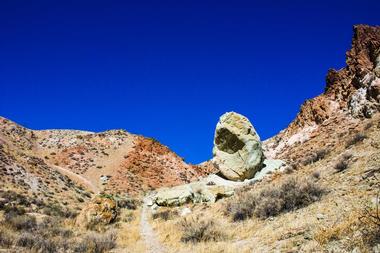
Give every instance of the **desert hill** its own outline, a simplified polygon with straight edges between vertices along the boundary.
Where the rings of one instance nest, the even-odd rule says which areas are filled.
[[[356,25],[354,29],[352,45],[346,56],[347,66],[339,70],[329,70],[326,79],[326,88],[323,94],[305,102],[293,122],[276,136],[262,142],[248,119],[236,113],[228,113],[222,116],[216,127],[214,145],[214,158],[198,166],[186,164],[182,159],[157,141],[120,130],[112,130],[101,133],[67,130],[30,130],[4,118],[0,118],[0,223],[0,247],[9,252],[380,252],[380,220],[379,216],[380,158],[380,26]],[[157,196],[167,199],[158,201]]]
[[[0,132],[2,180],[1,179],[2,188],[18,188],[38,194],[55,190],[74,199],[78,193],[71,193],[72,188],[67,187],[68,182],[82,188],[84,192],[96,193],[100,192],[129,194],[135,196],[162,186],[172,186],[188,182],[204,175],[204,171],[195,166],[186,164],[183,160],[167,148],[153,139],[131,134],[123,130],[114,130],[98,133],[70,130],[44,130],[38,131],[25,128],[5,118],[0,118]],[[69,189],[63,192],[62,188]]]

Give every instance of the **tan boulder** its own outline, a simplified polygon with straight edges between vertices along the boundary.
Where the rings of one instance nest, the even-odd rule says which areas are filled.
[[[117,201],[111,197],[107,196],[98,195],[86,206],[82,210],[78,216],[76,222],[80,227],[89,228],[100,225],[107,225],[113,222],[117,216],[118,212]]]
[[[221,116],[216,128],[215,133],[213,153],[213,162],[218,168],[223,176],[229,180],[240,181],[252,178],[263,166],[264,155],[263,152],[260,139],[253,126],[247,118],[240,114],[233,112],[228,112]]]

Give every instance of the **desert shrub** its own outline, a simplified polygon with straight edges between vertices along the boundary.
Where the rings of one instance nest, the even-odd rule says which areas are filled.
[[[138,200],[130,198],[124,198],[117,201],[119,207],[121,208],[125,208],[131,210],[136,210],[140,203]]]
[[[339,161],[335,164],[334,169],[338,172],[340,172],[346,170],[349,166],[349,160],[350,160],[352,156],[350,153],[346,153],[344,154],[343,154]]]
[[[31,233],[27,232],[23,232],[25,233],[21,233],[21,234],[18,238],[16,242],[16,245],[22,247],[28,248],[31,249],[34,245],[34,244],[37,239],[35,235]]]
[[[88,234],[82,241],[79,245],[76,246],[75,251],[76,252],[83,252],[102,253],[108,251],[116,247],[116,238],[117,240],[116,234],[114,231],[110,231],[104,234],[95,233],[95,232]]]
[[[17,230],[32,230],[36,228],[37,226],[36,220],[35,217],[27,215],[17,215],[9,213],[5,217],[5,222],[14,229]]]
[[[201,219],[199,217],[195,218],[184,218],[180,223],[183,233],[180,241],[187,243],[189,242],[194,243],[212,241],[220,241],[225,239],[225,235],[214,220],[210,219]]]
[[[58,251],[59,246],[57,242],[53,240],[48,238],[48,239],[40,237],[38,237],[34,244],[33,249],[38,252],[50,253],[54,253]]]
[[[21,206],[13,205],[6,205],[1,209],[3,209],[5,214],[14,215],[22,215],[26,213],[25,208]]]
[[[234,200],[227,202],[225,213],[231,215],[234,222],[239,221],[245,220],[252,217],[255,209],[255,201],[253,201],[255,198],[255,194],[251,191],[249,192],[240,193]]]
[[[20,247],[24,247],[25,248],[30,249],[35,252],[53,253],[57,251],[59,247],[58,243],[48,238],[44,238],[43,236],[36,235],[29,232],[23,232],[18,238],[16,242],[16,245]]]
[[[257,193],[252,191],[244,192],[231,201],[227,203],[225,214],[232,216],[233,221],[238,221],[245,220],[254,216],[261,218],[267,218],[271,216],[275,216],[283,212],[291,211],[308,205],[313,202],[319,200],[322,195],[325,191],[318,185],[310,180],[291,178],[280,185],[274,185],[266,188]]]
[[[319,171],[315,171],[312,173],[312,177],[316,179],[319,179],[320,177],[320,172]]]
[[[17,193],[13,191],[0,191],[0,198],[4,199],[0,202],[0,209],[3,209],[6,213],[9,212],[16,212],[20,214],[24,214],[24,207],[30,206],[31,202],[28,198],[23,195]]]
[[[128,222],[126,223],[133,221],[135,219],[135,215],[133,211],[128,211],[130,210],[126,211],[125,211],[120,214],[122,215],[119,215],[120,220],[124,222]]]
[[[338,172],[340,172],[346,170],[348,167],[348,162],[344,160],[341,160],[336,163],[338,164],[335,164],[334,169]]]
[[[369,129],[373,126],[373,122],[370,122],[366,124],[364,128],[364,130],[368,130]]]
[[[173,219],[176,216],[178,216],[178,212],[175,210],[166,210],[162,211],[158,211],[152,214],[152,218],[155,219],[160,219],[166,221]]]
[[[50,204],[43,209],[43,213],[50,216],[64,217],[67,218],[75,218],[77,215],[77,213],[69,209],[58,204]]]
[[[364,235],[363,237],[366,244],[367,244],[372,247],[373,246],[380,243],[380,192],[379,190],[374,205],[366,205],[363,209],[362,215],[359,219],[362,225],[362,231]],[[378,178],[377,180],[377,185],[375,186],[379,187],[380,182]]]
[[[8,248],[12,245],[14,238],[14,237],[11,233],[7,231],[3,228],[0,228],[0,248]]]
[[[285,167],[284,171],[286,174],[290,174],[297,170],[297,166],[298,167],[296,163],[293,162],[289,164]]]
[[[358,143],[363,141],[363,140],[367,138],[366,134],[358,133],[356,134],[350,139],[346,142],[346,148],[348,148]]]
[[[324,159],[329,153],[330,152],[326,149],[322,149],[315,152],[316,153],[311,154],[304,159],[302,163],[302,164],[306,166],[307,165],[311,164]]]
[[[44,234],[50,237],[54,237],[56,236],[64,238],[68,238],[73,236],[73,231],[62,226],[62,220],[56,217],[47,217],[40,222],[38,226],[38,230]]]

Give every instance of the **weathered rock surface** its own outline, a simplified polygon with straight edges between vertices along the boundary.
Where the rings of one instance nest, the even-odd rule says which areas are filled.
[[[262,179],[268,174],[280,169],[284,164],[284,162],[280,160],[265,160],[263,169],[255,174],[255,176],[251,179],[247,179],[243,181],[236,181],[228,180],[217,175],[212,174],[195,182],[170,188],[162,188],[154,195],[150,197],[150,206],[158,205],[159,206],[180,206],[189,203],[197,203],[210,202],[212,203],[222,198],[232,196],[236,189],[253,183]]]
[[[88,227],[100,225],[106,225],[112,223],[118,215],[117,201],[112,198],[98,195],[85,207],[84,207],[78,216],[75,223],[81,227]]]
[[[354,32],[351,49],[346,54],[346,66],[340,70],[330,69],[326,77],[326,85],[324,93],[312,99],[306,101],[301,107],[300,111],[295,119],[288,127],[273,138],[265,141],[263,145],[267,156],[274,158],[288,147],[298,142],[291,141],[302,135],[302,142],[308,140],[318,128],[328,120],[340,115],[347,116],[360,119],[364,117],[369,118],[373,116],[376,112],[380,111],[380,26],[357,25],[353,28]]]
[[[182,185],[170,188],[161,188],[153,198],[155,203],[160,206],[180,206],[184,204],[192,202],[193,203],[211,202],[212,203],[216,201],[217,199],[229,196],[232,196],[234,192],[232,188],[227,186],[214,185],[210,185],[203,181],[199,181],[184,185]]]
[[[228,112],[221,116],[216,128],[215,133],[213,153],[213,162],[218,168],[223,176],[228,179],[238,181],[252,178],[263,166],[263,161],[264,157],[261,145],[260,139],[254,128],[248,119],[242,115],[234,112]]]

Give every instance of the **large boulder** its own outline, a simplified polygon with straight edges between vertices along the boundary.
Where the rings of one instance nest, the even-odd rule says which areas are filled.
[[[221,116],[216,128],[215,133],[213,153],[213,162],[219,169],[222,175],[229,180],[240,181],[252,178],[263,166],[264,155],[263,152],[260,139],[253,126],[247,118],[235,112],[228,112]]]
[[[112,223],[116,218],[118,214],[118,210],[117,201],[112,197],[105,195],[98,195],[88,204],[82,210],[78,216],[76,220],[76,224],[84,228],[91,228],[89,229],[100,227]]]

